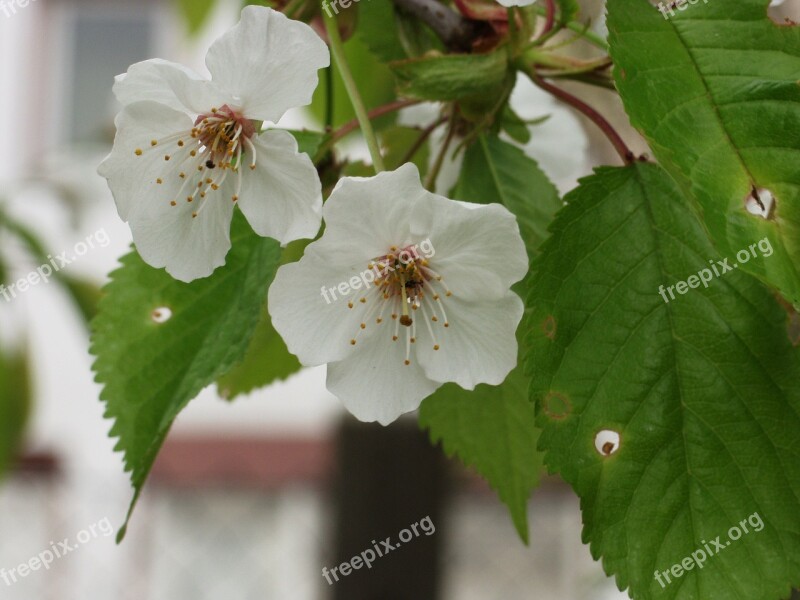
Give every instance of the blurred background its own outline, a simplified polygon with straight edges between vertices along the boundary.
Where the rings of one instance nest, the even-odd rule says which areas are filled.
[[[0,598],[11,600],[91,599],[170,600],[264,599],[487,600],[608,600],[623,598],[581,542],[581,519],[577,497],[561,481],[546,478],[530,502],[530,546],[520,542],[505,508],[487,486],[429,444],[412,416],[387,429],[353,422],[324,387],[325,368],[308,370],[229,405],[209,388],[179,418],[159,458],[122,546],[108,533],[122,525],[132,491],[112,442],[91,371],[86,320],[98,289],[130,245],[130,237],[96,168],[112,144],[117,106],[111,92],[112,79],[134,62],[155,57],[181,62],[205,74],[203,59],[208,45],[239,18],[240,0],[219,0],[202,28],[191,36],[176,3],[151,0],[31,0],[25,7],[7,0],[0,5],[0,116],[4,128],[0,148],[0,280],[13,282],[64,251],[73,256],[91,237],[96,243],[62,271],[61,281],[37,285],[9,300],[0,295],[0,435],[5,449],[16,443],[16,424],[27,419],[23,440],[13,456],[0,456],[11,472],[0,482],[0,567],[9,570],[68,539],[86,541],[53,564],[8,584],[0,570]],[[527,149],[565,192],[595,164],[617,162],[604,140],[575,114],[533,89],[520,85],[513,102],[524,118],[551,117],[535,129]],[[437,529],[330,586],[321,573],[428,516]],[[625,117],[612,93],[572,86],[624,129]],[[583,15],[602,33],[602,1],[585,1]],[[309,112],[294,111],[280,126],[318,128]],[[401,123],[420,124],[434,108],[422,106],[403,111]],[[798,1],[788,0],[777,10],[800,21]],[[354,158],[367,155],[356,136],[346,146]],[[626,133],[636,151],[646,150],[634,133]]]

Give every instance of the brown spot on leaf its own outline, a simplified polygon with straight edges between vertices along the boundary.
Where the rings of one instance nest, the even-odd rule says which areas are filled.
[[[789,302],[782,297],[779,293],[775,293],[775,296],[781,306],[787,312],[787,334],[794,347],[800,346],[800,314],[797,309]]]
[[[544,398],[542,407],[545,414],[552,419],[559,420],[565,419],[572,411],[572,406],[570,401],[566,395],[559,392],[550,392]]]
[[[554,341],[556,335],[557,329],[557,324],[556,320],[554,316],[550,315],[543,321],[542,326],[542,330],[545,336]]]

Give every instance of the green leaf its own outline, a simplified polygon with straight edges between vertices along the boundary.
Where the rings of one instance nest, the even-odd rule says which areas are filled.
[[[360,2],[358,6],[358,24],[356,34],[373,55],[382,62],[389,62],[406,58],[406,54],[398,33],[398,24],[393,2],[376,2],[369,0]]]
[[[268,312],[263,309],[261,318],[255,330],[249,347],[242,361],[220,378],[217,384],[220,396],[228,400],[233,400],[239,396],[264,387],[275,382],[284,380],[301,369],[301,365],[296,357],[289,352],[283,340],[273,327]]]
[[[452,101],[488,95],[493,97],[497,96],[499,90],[504,90],[509,77],[507,53],[502,49],[486,54],[458,54],[442,55],[434,52],[423,57],[394,62],[390,66],[400,81],[402,94],[415,98],[426,100]]]
[[[385,152],[384,157],[386,164],[394,169],[403,165],[408,154],[415,146],[422,134],[421,130],[408,127],[394,126],[384,131],[381,140]],[[427,139],[413,156],[411,162],[417,166],[422,176],[427,173],[430,154],[430,145]]]
[[[800,150],[800,28],[776,25],[767,16],[768,0],[715,1],[686,5],[669,19],[645,0],[609,0],[609,31],[617,85],[633,124],[644,134],[660,162],[677,179],[683,190],[699,202],[707,225],[720,250],[730,258],[767,235],[776,251],[768,260],[751,261],[741,267],[774,286],[796,304],[800,303],[800,172],[797,168]],[[777,198],[776,208],[768,220],[747,212],[744,205],[753,187],[770,190]]]
[[[576,19],[580,8],[577,0],[556,0],[556,4],[558,8],[557,17],[560,23],[565,24]]]
[[[711,279],[707,289],[698,283],[666,304],[658,289],[688,279],[719,258],[692,206],[664,171],[653,165],[640,163],[623,169],[601,169],[565,198],[567,204],[551,226],[552,236],[544,245],[531,288],[528,328],[532,349],[528,361],[546,465],[570,483],[581,498],[585,540],[609,574],[636,599],[775,600],[790,595],[790,584],[800,585],[800,402],[800,356],[790,343],[785,325],[785,314],[762,284],[737,268]],[[724,545],[730,529],[757,512],[764,530],[751,532],[708,558],[702,569],[693,568],[662,588],[653,571],[666,572],[719,535]],[[618,450],[604,455],[595,448],[596,434],[607,430],[622,437]]]
[[[196,35],[203,27],[212,13],[217,0],[177,0],[177,6],[179,11],[187,26],[190,35]]]
[[[294,136],[298,143],[298,148],[300,153],[304,153],[313,159],[317,153],[319,149],[326,137],[326,135],[319,132],[304,130],[289,130],[288,132]]]
[[[106,404],[106,417],[115,420],[110,435],[119,438],[116,449],[123,451],[126,468],[130,472],[135,493],[128,516],[129,520],[155,458],[174,420],[183,408],[205,388],[231,369],[245,354],[265,303],[268,288],[274,276],[280,256],[279,244],[272,239],[258,237],[237,210],[231,233],[233,247],[227,258],[227,264],[208,278],[185,284],[172,279],[166,272],[147,266],[135,252],[122,257],[122,267],[113,273],[92,325],[93,332],[91,352],[98,358],[93,366],[97,381],[105,386],[100,397]],[[161,323],[156,322],[154,315],[167,316],[171,310],[171,318]],[[119,535],[120,541],[125,534],[127,520]]]
[[[258,6],[263,6],[277,10],[281,7],[279,4],[281,0],[242,0],[241,3],[242,8],[253,5]]]
[[[558,191],[541,170],[536,162],[517,147],[503,141],[497,137],[480,135],[476,143],[466,151],[460,177],[454,193],[456,199],[479,203],[499,202],[516,215],[530,257],[534,257],[539,246],[549,236],[547,229],[556,213],[562,206]]]
[[[503,130],[515,141],[521,144],[527,144],[531,138],[531,133],[526,122],[514,112],[508,104],[502,114],[502,120],[501,125]]]
[[[363,177],[367,178],[375,175],[375,167],[362,161],[347,162],[343,167],[341,173],[342,177]]]
[[[431,51],[444,52],[447,50],[439,37],[426,25],[410,14],[399,11],[396,15],[398,27],[398,36],[402,45],[406,55],[411,58],[419,57]]]
[[[542,466],[542,459],[536,448],[539,432],[535,425],[533,406],[528,399],[527,390],[529,380],[518,367],[500,386],[478,385],[474,391],[467,391],[452,383],[447,384],[422,403],[419,416],[420,426],[429,430],[432,442],[441,442],[448,457],[455,455],[466,465],[472,467],[485,478],[501,499],[508,507],[517,531],[527,545],[528,540],[527,503],[532,490],[538,485]]]
[[[538,485],[542,459],[536,448],[539,432],[535,425],[533,407],[526,396],[529,380],[517,367],[501,386],[480,385],[473,393],[449,383],[423,402],[420,412],[420,425],[430,430],[432,441],[441,441],[448,456],[457,455],[466,465],[474,467],[489,483],[509,509],[514,523],[522,539],[528,542],[527,503],[531,490]],[[519,149],[495,137],[480,136],[477,141],[466,153],[455,194],[456,199],[479,203],[501,202],[517,216],[530,255],[534,255],[547,234],[547,229],[561,204],[557,191],[533,160],[529,158]],[[521,328],[518,334],[520,346],[525,344]]]
[[[9,355],[4,352],[0,351],[0,478],[4,475],[11,466],[20,448],[31,410],[32,400],[29,359],[26,351],[16,352]]]
[[[363,100],[368,109],[376,108],[395,100],[395,79],[388,67],[377,60],[370,52],[359,37],[353,37],[344,44],[347,61],[356,81],[365,83],[358,86]],[[334,118],[333,127],[337,128],[356,118],[343,81],[337,70],[332,67],[334,72]],[[320,123],[324,123],[327,109],[327,77],[321,76],[319,85],[315,93],[311,106],[312,113]],[[396,118],[396,114],[389,114],[373,121],[377,129],[393,124]]]

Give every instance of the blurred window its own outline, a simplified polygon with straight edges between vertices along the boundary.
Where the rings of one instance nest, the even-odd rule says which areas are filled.
[[[70,5],[59,20],[60,36],[63,41],[61,90],[57,90],[62,104],[55,108],[63,125],[61,129],[64,142],[68,145],[107,142],[110,138],[110,127],[117,108],[111,88],[115,76],[126,71],[131,64],[154,57],[157,53],[159,8],[156,4],[143,3],[133,11],[130,4],[108,2],[100,5],[87,1],[78,1]]]
[[[110,83],[116,75],[125,71],[129,65],[149,57],[153,31],[151,19],[146,16],[117,18],[110,14],[94,16],[89,9],[83,9],[78,12],[74,25],[74,43],[72,51],[73,76],[71,80],[70,107],[67,121],[69,125],[69,141],[77,143],[103,141],[105,131],[106,117],[113,102]]]

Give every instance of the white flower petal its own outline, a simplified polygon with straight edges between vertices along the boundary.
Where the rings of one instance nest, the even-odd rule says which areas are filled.
[[[296,139],[286,131],[271,130],[252,140],[257,150],[256,170],[251,171],[247,165],[248,155],[244,156],[242,191],[238,205],[257,234],[274,238],[284,245],[294,240],[315,237],[321,228],[322,210],[322,200],[321,185],[317,171],[308,155],[299,153]]]
[[[528,6],[536,2],[536,0],[497,0],[500,5],[507,7],[519,6],[521,7]]]
[[[446,328],[438,327],[434,329],[436,340],[432,340],[425,326],[418,324],[416,328],[418,339],[415,345],[416,354],[427,376],[433,380],[441,382],[453,382],[470,391],[478,384],[484,383],[498,385],[503,382],[510,371],[516,366],[518,350],[515,334],[524,312],[524,306],[520,298],[514,293],[506,292],[502,299],[472,302],[453,296],[446,299],[445,306],[450,326]],[[434,350],[434,343],[439,344],[439,350]]]
[[[328,365],[327,389],[339,398],[350,412],[361,421],[370,422],[376,421],[386,426],[403,414],[417,409],[423,400],[434,392],[441,384],[430,380],[420,366],[413,361],[407,367],[404,363],[405,357],[405,346],[401,340],[393,342],[385,336],[378,335],[359,345],[347,359]]]
[[[391,245],[401,246],[420,241],[412,238],[409,220],[417,201],[422,199],[427,194],[422,186],[417,168],[412,164],[406,164],[394,171],[381,173],[374,177],[366,178],[347,177],[340,180],[322,209],[327,231],[317,248],[328,256],[328,260],[341,264],[363,263],[386,253]]]
[[[248,6],[243,10],[241,21],[213,44],[208,52],[206,63],[214,81],[240,99],[240,106],[249,118],[277,122],[288,109],[309,104],[318,83],[318,70],[330,65],[330,56],[327,46],[307,24],[289,19],[281,13],[264,7]]]
[[[125,74],[117,76],[113,90],[119,102],[125,105],[143,101],[154,101],[174,109],[199,115],[209,113],[212,108],[235,102],[234,98],[220,89],[217,85],[203,78],[190,69],[179,64],[159,59],[152,59],[132,65]]]
[[[235,205],[230,201],[227,182],[218,192],[208,196],[202,204],[199,199],[189,203],[184,199],[173,206],[166,200],[154,197],[150,200],[146,210],[138,211],[130,221],[133,238],[137,250],[145,262],[157,268],[166,267],[167,272],[175,279],[186,282],[209,276],[219,267],[225,264],[225,258],[231,246],[230,228]],[[198,216],[193,218],[195,211]]]
[[[164,139],[182,131],[190,132],[193,122],[185,113],[174,110],[163,104],[149,101],[136,103],[125,107],[116,117],[117,134],[112,152],[99,167],[98,173],[107,179],[121,218],[127,222],[137,211],[148,208],[150,200],[160,199],[168,202],[174,199],[183,182],[178,176],[179,168],[175,161],[164,161],[165,153],[177,148],[173,146],[151,148],[151,141]],[[156,184],[159,177],[164,182],[160,185]],[[137,150],[142,155],[137,157]]]
[[[230,247],[230,224],[234,208],[230,198],[233,193],[231,178],[217,191],[208,193],[205,200],[195,193],[201,174],[192,160],[182,163],[182,157],[188,157],[189,146],[177,147],[177,136],[169,143],[151,146],[151,140],[162,140],[175,133],[186,132],[185,138],[190,139],[192,120],[184,113],[155,102],[137,102],[125,107],[116,119],[118,131],[112,153],[100,166],[99,173],[107,179],[122,219],[129,222],[137,248],[144,261],[157,268],[165,267],[173,277],[186,282],[209,275],[225,262],[225,257]],[[187,198],[194,195],[193,203],[187,202]],[[196,211],[199,217],[191,218]],[[164,155],[171,155],[167,162]]]
[[[296,355],[304,366],[314,366],[343,359],[355,350],[350,341],[358,336],[357,346],[378,331],[372,319],[360,336],[360,324],[365,318],[364,306],[357,299],[364,294],[364,286],[359,291],[349,287],[345,295],[337,290],[339,284],[346,283],[360,272],[356,266],[350,269],[334,268],[316,253],[307,251],[305,256],[298,262],[285,265],[279,269],[269,291],[268,306],[273,325],[285,341],[290,352]],[[354,308],[349,308],[348,302],[353,302]],[[319,242],[310,244],[310,249]]]
[[[418,203],[413,213],[413,230],[418,238],[424,236],[430,239],[435,252],[430,261],[432,268],[444,277],[444,284],[459,297],[473,299],[500,297],[515,283],[521,280],[528,272],[528,259],[516,219],[506,208],[499,204],[481,205],[458,202],[430,194]]]
[[[424,191],[415,166],[408,165],[367,179],[347,178],[341,180],[323,209],[327,229],[320,240],[309,245],[301,262],[281,267],[269,294],[269,307],[276,328],[304,364],[329,363],[328,387],[358,419],[386,424],[414,409],[443,382],[453,381],[470,390],[480,383],[499,385],[518,362],[515,332],[524,312],[521,300],[508,289],[527,273],[527,257],[515,218],[503,206],[462,204]],[[386,270],[369,290],[350,295],[338,289],[338,282],[348,288],[348,278],[366,270],[370,262],[395,246],[399,248],[416,243],[428,261],[418,258],[413,269]],[[326,302],[323,297],[335,289],[347,297]],[[433,255],[426,249],[428,240],[435,246]],[[401,302],[407,297],[414,302],[406,305]]]

